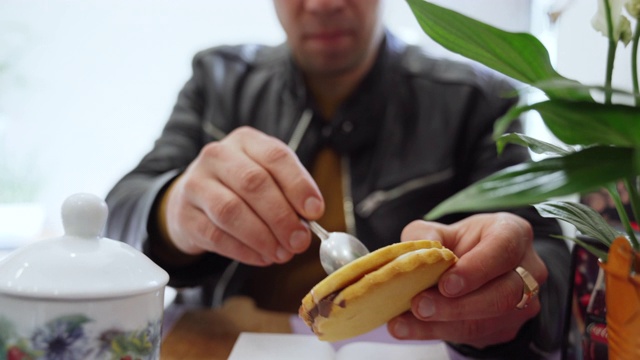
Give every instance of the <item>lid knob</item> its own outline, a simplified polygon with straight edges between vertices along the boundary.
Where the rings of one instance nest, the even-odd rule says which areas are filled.
[[[73,236],[87,238],[96,238],[100,236],[106,224],[108,213],[108,208],[106,202],[98,196],[88,193],[78,193],[68,197],[64,202],[61,210],[63,226],[67,236]]]

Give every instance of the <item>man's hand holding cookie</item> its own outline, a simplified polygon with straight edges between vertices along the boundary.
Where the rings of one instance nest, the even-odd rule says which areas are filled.
[[[388,322],[389,333],[400,339],[437,339],[469,345],[479,348],[513,339],[523,324],[540,312],[540,303],[536,296],[527,299],[526,305],[521,309],[517,308],[526,289],[523,278],[514,270],[519,267],[524,268],[539,285],[545,282],[547,275],[547,268],[532,247],[533,232],[529,223],[516,215],[504,213],[475,215],[450,225],[421,221],[410,223],[403,232],[401,240],[430,239],[439,241],[460,259],[441,276],[438,285],[424,291],[413,298],[410,311]]]

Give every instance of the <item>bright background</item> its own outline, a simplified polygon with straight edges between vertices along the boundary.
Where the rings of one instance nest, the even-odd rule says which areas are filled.
[[[0,195],[0,242],[0,249],[13,247],[34,239],[62,235],[59,208],[65,198],[74,192],[90,192],[104,197],[113,184],[149,150],[169,115],[178,91],[190,75],[190,62],[195,52],[209,46],[250,42],[276,44],[284,38],[269,0],[134,0],[0,0]],[[605,40],[591,29],[589,22],[596,9],[596,0],[563,1],[539,0],[442,0],[438,2],[508,30],[534,32],[547,44],[558,65],[558,70],[566,76],[592,83],[601,83],[604,76]],[[400,0],[386,0],[384,14],[389,28],[408,42],[422,44],[430,53],[449,55],[427,39],[418,26],[406,3]],[[24,202],[37,204],[42,220],[29,225],[28,220],[37,220],[38,213],[19,215],[16,206],[2,214],[3,204]],[[552,26],[544,14],[549,8],[561,8],[565,2],[570,5],[557,24]],[[32,181],[19,180],[32,186],[22,190],[5,182],[9,174]],[[544,135],[544,130],[535,119],[527,123],[528,131]]]

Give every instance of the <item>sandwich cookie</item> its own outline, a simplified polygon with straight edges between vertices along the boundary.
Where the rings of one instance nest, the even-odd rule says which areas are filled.
[[[366,333],[386,323],[393,318],[409,310],[412,298],[420,292],[435,285],[443,273],[458,260],[456,255],[436,241],[420,240],[392,244],[359,258],[340,268],[322,280],[303,298],[298,314],[321,340],[333,342],[350,338]]]

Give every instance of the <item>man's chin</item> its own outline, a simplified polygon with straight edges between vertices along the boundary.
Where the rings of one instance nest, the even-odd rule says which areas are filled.
[[[343,56],[326,56],[312,56],[305,64],[301,64],[303,71],[310,76],[335,77],[340,77],[354,73],[358,70],[360,63],[351,59],[347,59]]]

